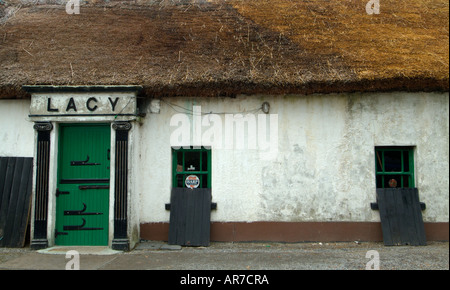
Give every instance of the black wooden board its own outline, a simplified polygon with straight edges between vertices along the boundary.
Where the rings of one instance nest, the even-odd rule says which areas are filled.
[[[384,189],[377,189],[377,199],[380,215],[384,244],[387,246],[404,245],[421,246],[427,245],[420,202],[417,188],[386,188]]]
[[[24,246],[26,233],[30,215],[31,205],[31,195],[32,177],[33,159],[24,157],[0,157],[0,247],[6,247],[15,248]]]
[[[211,206],[211,189],[201,189],[173,188],[171,196],[169,236],[169,244],[173,245],[190,246],[209,246],[210,242],[210,228]]]

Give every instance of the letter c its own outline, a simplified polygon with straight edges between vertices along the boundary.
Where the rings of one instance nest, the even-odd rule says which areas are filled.
[[[96,110],[99,107],[96,105],[93,107],[90,106],[90,102],[93,101],[97,102],[97,99],[94,97],[92,97],[88,99],[86,103],[86,106],[88,110],[92,112]]]

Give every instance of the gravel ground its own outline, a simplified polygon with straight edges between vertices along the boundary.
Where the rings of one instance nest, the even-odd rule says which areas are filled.
[[[29,248],[0,248],[0,264],[1,264],[9,260],[11,260],[22,256],[26,254],[34,252],[34,251]]]
[[[184,247],[180,249],[174,248],[161,247],[162,243],[154,242],[141,243],[134,251],[107,256],[97,257],[90,255],[81,256],[82,266],[90,266],[94,269],[152,269],[175,270],[332,270],[364,270],[367,263],[373,260],[373,256],[366,257],[368,251],[376,251],[379,255],[379,265],[381,270],[449,270],[449,242],[429,242],[427,246],[421,247],[402,246],[398,247],[386,247],[381,243],[297,243],[293,244],[277,243],[212,243],[210,247]],[[37,261],[44,266],[47,259],[49,264],[62,263],[55,268],[64,269],[65,262],[63,254],[59,258],[54,255],[36,253],[29,248],[17,249],[0,248],[0,268],[5,269],[5,265],[19,265],[26,264],[28,256],[30,262]]]
[[[125,256],[133,256],[138,265],[145,265],[152,269],[203,270],[294,270],[350,269],[359,270],[365,269],[367,263],[374,257],[366,258],[367,251],[378,251],[380,261],[379,265],[381,270],[394,270],[449,269],[449,243],[430,242],[426,247],[412,247],[408,246],[394,247],[387,247],[380,243],[255,243],[212,243],[210,247],[186,247],[179,251],[145,250],[149,248],[158,249],[158,244],[149,242],[139,245],[135,250],[125,254]],[[115,265],[109,265],[112,269]]]
[[[209,248],[184,248],[179,252],[164,252],[158,251],[160,260],[158,266],[162,269],[178,269],[185,270],[190,269],[235,270],[297,270],[348,269],[361,270],[365,269],[367,264],[373,257],[366,258],[367,251],[378,251],[380,270],[428,270],[449,269],[449,243],[430,242],[426,247],[412,247],[408,246],[394,247],[387,247],[380,243],[296,243],[292,244],[276,243],[213,243]],[[126,255],[140,255],[147,252],[136,250]],[[155,259],[155,254],[150,258]]]

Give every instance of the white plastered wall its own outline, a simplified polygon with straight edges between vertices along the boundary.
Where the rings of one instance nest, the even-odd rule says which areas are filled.
[[[140,197],[140,223],[168,222],[171,214],[163,208],[170,201],[172,162],[170,137],[179,126],[169,126],[174,115],[184,112],[191,120],[191,136],[196,123],[192,113],[183,109],[193,110],[193,106],[201,106],[202,113],[264,114],[253,110],[267,101],[270,105],[270,113],[278,116],[278,153],[272,158],[262,158],[261,150],[250,149],[236,150],[212,146],[212,186],[213,202],[217,203],[217,210],[212,212],[212,220],[221,222],[242,221],[248,222],[257,221],[351,221],[356,222],[379,221],[379,213],[370,209],[370,203],[375,201],[375,146],[415,146],[415,177],[421,201],[427,203],[427,210],[423,212],[425,222],[448,222],[449,162],[449,102],[448,93],[415,93],[398,92],[392,93],[341,94],[300,96],[239,96],[235,98],[162,98],[160,113],[149,113],[139,126],[139,139],[136,152],[136,163],[135,187]],[[203,134],[209,127],[202,127]],[[218,114],[225,120],[224,114]]]
[[[428,209],[423,212],[425,222],[449,222],[449,93],[397,93],[294,96],[239,96],[235,98],[163,98],[159,114],[147,112],[147,116],[139,122],[134,122],[131,136],[130,166],[132,199],[131,204],[132,219],[142,223],[169,222],[169,211],[165,211],[164,204],[170,202],[172,162],[170,136],[177,127],[170,127],[170,120],[176,114],[183,111],[180,107],[191,109],[193,105],[200,106],[203,113],[240,113],[251,112],[257,115],[263,113],[252,111],[266,101],[270,103],[270,114],[278,115],[278,153],[272,158],[262,158],[261,149],[237,150],[212,147],[212,183],[213,201],[218,203],[217,211],[213,211],[212,220],[221,222],[242,221],[379,221],[379,213],[370,209],[370,203],[375,201],[375,167],[374,146],[415,146],[415,179],[421,201],[426,203]],[[32,123],[28,119],[30,100],[0,100],[0,156],[33,156],[35,134]],[[132,236],[138,236],[137,229],[132,228]],[[206,132],[209,127],[202,127],[202,133]]]
[[[3,126],[0,126],[0,156],[5,157],[33,157],[34,149],[34,133],[33,124],[27,120],[28,118],[30,104],[30,100],[0,100],[0,122]]]

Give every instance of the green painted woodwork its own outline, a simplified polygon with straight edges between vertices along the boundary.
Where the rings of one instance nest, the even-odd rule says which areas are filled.
[[[173,183],[173,188],[179,188],[186,187],[184,182],[187,176],[192,175],[198,176],[200,180],[200,184],[199,188],[211,188],[211,150],[201,146],[201,149],[189,149],[181,148],[177,150],[173,149],[172,154],[172,161],[173,173],[172,177]]]
[[[55,241],[57,245],[108,245],[109,205],[109,189],[104,187],[109,187],[110,169],[110,147],[111,133],[109,124],[61,124],[59,132],[58,161],[58,182],[57,187],[60,193],[56,198],[56,224]],[[101,185],[103,189],[80,189],[80,186],[94,186]],[[66,215],[64,211],[81,211],[80,215]],[[79,230],[68,230],[67,226],[72,227],[84,225]],[[73,165],[72,161],[79,162],[84,161],[89,165]],[[62,194],[67,191],[70,194]]]
[[[392,179],[396,179],[398,188],[415,188],[414,167],[414,152],[413,147],[375,147],[376,177],[377,188],[388,188],[389,186],[388,182]]]

